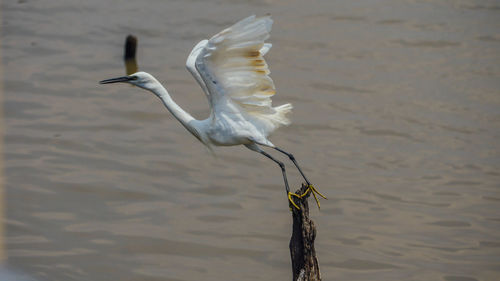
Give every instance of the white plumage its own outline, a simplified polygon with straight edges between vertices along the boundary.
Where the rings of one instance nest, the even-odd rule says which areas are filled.
[[[213,145],[219,146],[244,145],[248,148],[264,155],[280,165],[289,199],[292,204],[298,208],[290,196],[301,196],[290,192],[283,163],[277,160],[261,149],[259,145],[271,147],[285,154],[291,159],[302,175],[316,199],[315,189],[306,178],[292,154],[286,152],[278,148],[268,140],[269,134],[282,125],[290,124],[287,114],[291,111],[293,105],[289,104],[273,107],[271,98],[276,92],[274,84],[269,75],[270,71],[263,56],[269,51],[272,45],[264,42],[269,36],[273,22],[270,16],[258,17],[250,16],[223,30],[208,40],[202,40],[192,50],[186,62],[186,67],[197,81],[207,96],[211,110],[210,116],[204,120],[196,120],[174,102],[165,88],[150,74],[143,72],[138,72],[128,76],[109,79],[99,82],[103,84],[122,82],[126,82],[151,91],[160,98],[166,107],[182,125],[198,139],[209,148]]]
[[[289,103],[278,107],[273,107],[271,98],[275,93],[275,86],[269,75],[270,71],[263,57],[273,45],[264,42],[269,36],[273,20],[268,16],[258,18],[251,16],[214,35],[210,40],[204,40],[197,44],[188,58],[186,65],[206,93],[212,109],[211,118],[216,122],[230,123],[230,134],[242,134],[235,140],[239,142],[242,137],[263,145],[274,146],[266,137],[279,126],[291,124],[286,115],[293,108]],[[209,134],[209,139],[217,145],[230,145],[239,144],[232,138],[224,140],[219,130],[228,130],[227,126],[218,126],[216,135],[212,129]],[[236,131],[234,126],[241,127]],[[245,136],[250,132],[252,136]]]

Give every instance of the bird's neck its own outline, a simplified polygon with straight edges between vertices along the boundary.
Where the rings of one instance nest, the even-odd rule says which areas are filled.
[[[151,90],[154,94],[160,98],[165,106],[180,123],[189,131],[199,139],[199,133],[196,127],[197,121],[196,119],[174,102],[167,90],[160,84],[158,82],[158,86]]]

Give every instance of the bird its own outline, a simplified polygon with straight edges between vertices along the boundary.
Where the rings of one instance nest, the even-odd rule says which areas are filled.
[[[316,194],[326,199],[311,183],[298,164],[294,155],[274,145],[267,137],[279,127],[292,123],[286,115],[292,111],[292,105],[288,103],[273,108],[271,98],[276,92],[274,83],[269,75],[270,71],[264,57],[272,47],[271,43],[264,42],[269,38],[273,21],[270,15],[259,17],[252,15],[223,30],[212,37],[201,41],[195,45],[187,59],[186,64],[187,69],[192,75],[206,94],[210,108],[210,114],[208,118],[203,120],[198,120],[180,107],[157,79],[148,73],[140,71],[129,75],[100,81],[99,84],[124,83],[131,84],[149,91],[158,97],[167,109],[190,133],[211,150],[213,146],[229,146],[242,145],[251,150],[259,153],[278,164],[281,170],[288,200],[295,208],[300,209],[291,197],[303,198],[309,191],[313,194],[319,209],[320,204]],[[264,150],[263,147],[273,149],[287,156],[295,166],[307,184],[307,188],[303,194],[297,194],[290,191],[284,163],[278,160]]]

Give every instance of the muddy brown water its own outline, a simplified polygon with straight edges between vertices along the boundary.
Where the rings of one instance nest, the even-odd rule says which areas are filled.
[[[6,197],[5,239],[8,266],[41,280],[291,280],[291,269],[288,248],[291,219],[278,166],[244,147],[219,148],[215,158],[164,109],[153,95],[129,86],[98,86],[98,80],[123,75],[122,49],[127,34],[137,35],[139,68],[153,74],[167,86],[176,101],[199,119],[208,115],[207,100],[183,64],[193,45],[248,15],[272,13],[275,22],[270,40],[275,45],[267,57],[277,89],[274,104],[293,103],[292,125],[276,132],[270,140],[295,154],[310,179],[330,199],[322,202],[322,211],[313,209],[311,214],[319,229],[316,244],[323,280],[434,280],[455,281],[498,280],[500,276],[500,3],[496,1],[222,1],[110,1],[2,0],[2,47]],[[292,165],[288,165],[290,183],[297,188],[301,180]]]

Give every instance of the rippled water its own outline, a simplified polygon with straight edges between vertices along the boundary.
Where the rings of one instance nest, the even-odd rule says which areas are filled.
[[[500,276],[500,51],[500,3],[496,1],[236,1],[111,1],[3,0],[1,45],[4,73],[5,144],[4,149],[7,200],[6,241],[9,266],[42,280],[291,280],[291,270],[288,247],[291,220],[279,170],[274,163],[242,147],[217,149],[215,158],[168,113],[153,95],[128,86],[100,86],[96,81],[123,74],[122,43],[129,32],[139,38],[139,67],[163,81],[177,102],[200,119],[208,114],[207,102],[197,84],[184,67],[185,58],[198,41],[251,14],[272,13],[275,22],[270,40],[275,45],[267,57],[278,92],[274,104],[292,102],[294,124],[273,134],[272,142],[294,153],[315,185],[330,198],[311,214],[318,227],[317,248],[323,280],[436,280],[453,281],[498,280]],[[300,176],[289,166],[290,182],[298,188]]]

